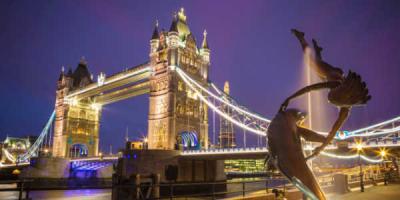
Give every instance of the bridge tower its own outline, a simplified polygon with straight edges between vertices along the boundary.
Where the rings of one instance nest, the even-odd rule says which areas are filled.
[[[199,50],[196,44],[196,41],[188,26],[186,17],[183,8],[174,16],[169,31],[159,31],[157,23],[154,29],[150,43],[150,64],[154,70],[150,80],[149,114],[148,119],[148,144],[150,149],[168,149],[191,148],[208,148],[208,107],[200,101],[194,92],[190,90],[178,76],[174,70],[178,66],[195,79],[206,87],[207,86],[208,74],[210,63],[210,52],[205,31],[202,44]],[[185,132],[195,133],[198,144],[191,143],[188,147],[184,140],[180,135]]]
[[[62,69],[57,85],[55,109],[56,113],[53,140],[53,156],[60,157],[79,157],[94,156],[98,154],[99,135],[99,121],[101,113],[101,107],[94,103],[91,98],[79,99],[75,98],[67,102],[66,103],[65,98],[68,94],[88,85],[93,83],[92,77],[88,70],[87,62],[82,58],[74,72],[70,69],[66,74]]]
[[[231,122],[226,119],[221,117],[220,120],[220,124],[219,143],[219,147],[222,148],[232,148],[236,147],[236,143],[233,125],[232,122]],[[224,112],[224,113],[231,114],[231,108],[225,105],[222,105],[221,110],[225,111]],[[224,92],[229,95],[230,91],[229,83],[227,80],[224,85]]]

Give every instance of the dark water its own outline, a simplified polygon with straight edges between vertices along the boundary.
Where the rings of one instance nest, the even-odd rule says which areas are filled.
[[[29,196],[34,200],[111,200],[111,189],[84,189],[82,190],[56,190],[36,191],[32,191]],[[18,199],[18,192],[0,192],[0,200],[13,200]],[[15,185],[0,185],[0,189],[1,188],[15,187]]]

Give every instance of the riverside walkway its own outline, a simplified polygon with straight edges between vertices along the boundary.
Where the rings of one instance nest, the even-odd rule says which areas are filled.
[[[394,183],[387,185],[388,186],[382,185],[365,188],[365,192],[355,191],[348,193],[340,195],[329,195],[328,198],[330,200],[399,200],[400,198],[400,183]]]
[[[367,185],[365,188],[365,192],[360,192],[359,188],[353,188],[351,192],[344,194],[339,194],[331,193],[327,194],[327,199],[332,200],[400,200],[400,182],[396,183],[392,183],[386,186],[381,183],[377,186]],[[275,200],[278,198],[274,198],[274,195],[270,193],[269,194],[265,193],[265,190],[259,190],[261,191],[252,192],[244,197],[240,196],[229,198],[226,199],[233,200]],[[302,196],[297,189],[289,189],[286,194],[286,200],[297,200],[302,199]]]

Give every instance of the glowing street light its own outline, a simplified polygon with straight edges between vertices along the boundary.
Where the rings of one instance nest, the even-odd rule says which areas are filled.
[[[361,143],[357,143],[356,146],[357,151],[360,152],[362,151],[363,147],[363,146]]]
[[[149,138],[145,137],[143,139],[143,149],[148,149],[148,139]]]
[[[363,192],[364,192],[364,186],[363,177],[363,173],[361,159],[361,154],[363,147],[362,143],[361,142],[363,141],[358,141],[356,145],[358,156],[359,159],[358,160],[359,165],[360,169],[359,176],[360,174],[360,191]]]
[[[384,185],[387,185],[388,181],[388,172],[386,170],[386,166],[384,162],[385,158],[387,155],[387,153],[385,149],[381,149],[379,153],[381,157],[382,162],[382,166],[384,170]]]
[[[379,151],[381,152],[379,153],[382,158],[383,161],[384,157],[386,157],[387,153],[387,152],[383,149]]]

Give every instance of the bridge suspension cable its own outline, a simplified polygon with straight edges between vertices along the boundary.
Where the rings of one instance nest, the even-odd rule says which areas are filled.
[[[219,115],[224,118],[228,120],[238,126],[253,133],[264,136],[266,136],[266,133],[270,120],[264,118],[257,114],[251,112],[244,108],[234,104],[230,101],[228,101],[228,95],[221,97],[213,93],[198,83],[187,75],[184,71],[177,67],[176,70],[178,74],[185,83],[191,90],[195,92],[198,98]],[[218,108],[222,107],[214,104],[211,98],[214,99],[223,104],[230,107],[232,112],[233,113],[229,114]],[[207,94],[207,96],[203,95],[203,92]]]
[[[217,95],[213,93],[209,90],[203,87],[203,86],[193,79],[188,75],[181,69],[177,67],[177,71],[181,78],[185,77],[185,83],[189,84],[189,82],[192,89],[193,85],[197,87],[202,91],[209,95],[213,98],[237,111],[245,114],[252,117],[265,122],[270,122],[270,120],[260,115],[250,111],[246,108],[236,103],[236,101],[231,97],[223,92],[219,89],[212,83],[210,83],[212,88],[217,91],[218,95]]]
[[[46,124],[41,133],[32,146],[23,154],[19,156],[18,155],[17,161],[19,162],[23,162],[27,161],[33,156],[37,155],[38,153],[39,148],[42,144],[44,141],[44,140],[50,131],[50,128],[55,118],[55,111],[53,111],[49,119]]]

